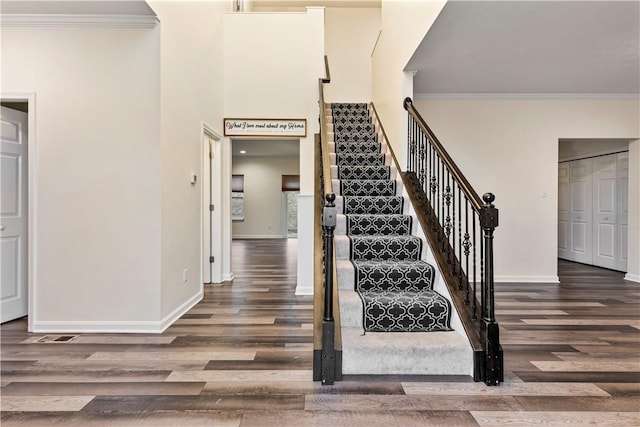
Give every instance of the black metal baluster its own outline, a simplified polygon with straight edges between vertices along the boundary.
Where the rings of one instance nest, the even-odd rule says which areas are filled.
[[[420,132],[419,139],[419,154],[420,170],[419,181],[422,187],[424,185],[425,177],[425,144],[424,135]]]
[[[427,145],[427,174],[425,178],[424,187],[423,186],[425,196],[430,198],[430,191],[429,191],[432,172],[432,166],[431,162],[433,147],[429,139],[425,134],[425,138]]]
[[[485,316],[485,310],[486,304],[485,300],[484,283],[484,242],[481,235],[480,242],[480,305],[481,303],[480,310],[480,314],[481,318]],[[478,217],[479,221],[481,219]]]
[[[436,224],[436,198],[437,178],[436,180],[437,168],[435,148],[432,145],[431,149],[432,153],[432,169],[430,187],[430,199],[431,211],[430,215],[431,219],[431,224],[432,232],[436,232],[437,229]]]
[[[473,305],[472,316],[472,320],[477,320],[477,261],[476,246],[477,242],[476,237],[476,213],[475,209],[472,209],[472,236],[473,258],[473,290],[472,295]]]
[[[444,223],[445,201],[444,203],[445,187],[445,176],[444,161],[440,157],[440,184],[439,188],[441,189],[440,196],[440,206],[439,219],[440,227],[441,242],[442,244],[441,249],[443,252],[444,248],[445,235],[444,228],[445,224]]]
[[[434,217],[436,221],[437,226],[436,231],[437,229],[437,242],[440,242],[441,237],[440,216],[440,187],[441,179],[440,181],[441,167],[441,161],[439,156],[436,152],[436,192],[435,199],[436,207],[434,213]]]
[[[413,158],[414,163],[413,168],[414,166],[414,171],[417,175],[418,173],[418,163],[419,159],[417,134],[418,132],[418,126],[414,119],[413,126],[413,136],[414,156],[414,160]]]
[[[445,232],[445,244],[444,248],[447,252],[447,263],[451,265],[451,237],[452,225],[450,212],[451,204],[451,175],[447,167],[445,170],[446,174],[445,200],[446,210],[445,224],[444,228]]]
[[[462,209],[461,190],[460,185],[456,183],[458,199],[458,214],[457,218],[458,230],[458,235],[457,256],[455,256],[456,263],[455,264],[457,269],[458,275],[458,290],[463,290],[462,276],[463,278],[462,263],[462,225]],[[454,216],[455,214],[455,208],[454,210]]]
[[[466,289],[465,304],[469,305],[470,302],[469,297],[470,290],[470,286],[469,261],[469,257],[471,244],[469,232],[469,202],[465,195],[465,231],[464,240],[463,247],[464,245],[465,263]]]

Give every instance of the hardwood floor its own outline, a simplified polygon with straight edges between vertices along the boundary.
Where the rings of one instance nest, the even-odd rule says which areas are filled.
[[[505,384],[489,388],[466,377],[423,377],[417,376],[349,377],[332,387],[312,382],[312,298],[295,296],[296,240],[244,241],[234,241],[233,256],[234,282],[206,287],[204,299],[163,334],[83,334],[66,343],[38,343],[44,334],[27,334],[25,318],[2,325],[1,426],[305,426],[423,426],[430,425],[473,426],[519,425],[580,426],[587,425],[640,426],[640,285],[624,281],[621,273],[560,261],[561,284],[497,284],[497,307],[505,358]]]

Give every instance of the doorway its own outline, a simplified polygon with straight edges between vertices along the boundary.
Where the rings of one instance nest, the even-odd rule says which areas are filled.
[[[300,162],[300,139],[247,139],[233,138],[232,143],[232,182],[239,182],[232,194],[232,239],[279,239],[288,238],[291,233],[297,235],[297,214]],[[289,221],[289,215],[296,217]],[[292,233],[288,232],[291,225]]]
[[[629,167],[628,140],[569,140],[560,142],[559,149],[558,186],[558,258],[620,271],[627,271],[628,211],[628,173]]]
[[[222,137],[214,131],[210,127],[203,123],[202,128],[202,194],[201,203],[202,231],[201,235],[202,245],[202,280],[204,284],[218,283],[222,282],[221,255],[221,237],[222,233],[221,218],[221,181],[221,151],[219,145]]]
[[[33,183],[32,175],[33,171],[32,165],[35,138],[30,139],[30,135],[36,135],[32,128],[33,124],[34,96],[7,96],[3,94],[1,101],[0,162],[1,179],[0,200],[0,250],[1,262],[0,324],[26,316],[30,313],[32,295],[30,291],[32,280],[31,268],[33,233],[32,221],[33,217],[31,210],[33,204],[31,200]],[[32,330],[30,317],[28,330]]]

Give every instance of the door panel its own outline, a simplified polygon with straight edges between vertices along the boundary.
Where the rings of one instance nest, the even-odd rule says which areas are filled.
[[[558,171],[559,186],[558,189],[558,257],[565,259],[572,260],[572,252],[569,250],[570,246],[570,237],[569,228],[570,212],[569,175],[569,163],[560,163]]]
[[[593,218],[594,226],[593,265],[613,269],[617,268],[616,253],[616,247],[618,243],[617,216],[617,154],[593,158]]]
[[[592,221],[592,188],[591,177],[592,161],[590,159],[571,162],[569,166],[570,186],[570,213],[569,217],[570,223],[569,229],[570,233],[569,241],[570,245],[571,259],[578,262],[591,263],[592,257],[592,238],[593,234]]]
[[[1,272],[0,276],[2,281],[0,295],[0,322],[4,322],[27,315],[28,305],[27,289],[28,285],[28,265],[27,261],[28,253],[27,241],[28,237],[27,198],[27,156],[28,152],[27,141],[27,114],[17,111],[2,107],[0,117],[0,144],[1,192],[0,203],[0,258]]]

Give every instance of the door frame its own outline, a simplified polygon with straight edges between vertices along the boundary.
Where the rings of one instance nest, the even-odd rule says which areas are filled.
[[[618,148],[605,149],[591,153],[587,155],[572,156],[560,159],[559,153],[556,157],[556,164],[587,159],[615,154],[628,153],[629,159],[629,172],[630,176],[634,165],[632,161],[632,144],[640,142],[640,140],[633,138],[584,138],[585,141],[597,139],[602,140],[625,140],[628,146],[627,150]],[[629,264],[627,259],[625,279],[633,282],[640,283],[639,277],[629,272]],[[627,229],[627,256],[629,257],[633,251],[631,238],[634,237],[629,235],[629,230]],[[558,213],[559,203],[559,192],[556,201],[556,230],[558,230],[559,224],[559,217]],[[627,191],[628,200],[632,191],[637,190],[637,186],[632,188],[633,183],[629,180]],[[570,140],[573,138],[560,138],[557,140],[558,154],[561,143],[566,140]],[[628,214],[627,221],[627,227],[630,221],[632,221],[631,215]],[[559,177],[556,173],[556,179],[559,184]],[[558,254],[557,241],[556,242],[556,254]],[[564,259],[557,255],[557,260]],[[617,267],[612,270],[621,271]],[[574,262],[580,262],[582,261],[568,260]],[[622,240],[618,233],[617,237]],[[590,262],[589,265],[596,265]],[[615,244],[619,245],[620,241]]]
[[[221,150],[222,136],[205,122],[201,122],[201,169],[202,173],[201,208],[200,246],[201,250],[201,279],[205,278],[205,269],[210,268],[210,283],[222,283],[222,221],[221,217],[222,205],[222,198],[221,191],[215,191],[216,187],[212,185],[214,182],[219,184],[219,189],[222,182],[222,155]],[[213,140],[211,149],[214,157],[212,162],[205,153],[205,145],[208,139]],[[209,230],[209,238],[210,248],[204,248],[205,232]],[[211,267],[205,260],[210,255],[214,256],[215,261]],[[209,203],[215,206],[212,216],[208,208]],[[206,187],[210,189],[209,194],[205,194]],[[204,184],[205,180],[209,182],[208,186]],[[204,223],[209,223],[211,217],[210,226]]]
[[[28,106],[27,121],[28,119],[28,135],[29,133],[27,151],[28,155],[27,168],[27,206],[27,231],[28,235],[27,242],[27,291],[28,307],[27,311],[28,321],[28,332],[32,332],[35,320],[36,296],[36,287],[37,281],[35,264],[36,260],[36,245],[37,241],[36,216],[36,197],[37,183],[35,178],[36,164],[36,92],[0,92],[0,100],[4,102],[26,102]]]

